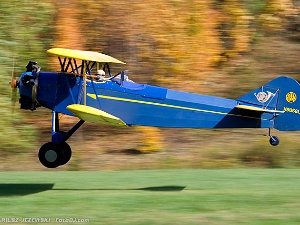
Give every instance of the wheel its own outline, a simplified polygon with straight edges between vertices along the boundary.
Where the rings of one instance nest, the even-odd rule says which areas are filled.
[[[63,155],[63,159],[61,163],[61,165],[64,165],[71,159],[72,153],[70,146],[65,142],[61,142],[63,143],[60,143],[60,145],[62,149]]]
[[[62,146],[56,143],[52,142],[48,142],[41,147],[38,154],[39,159],[42,165],[43,165],[48,168],[55,168],[61,165],[63,161],[64,157],[63,150]]]
[[[277,146],[279,143],[279,138],[276,136],[270,136],[270,140],[269,141],[272,146]]]

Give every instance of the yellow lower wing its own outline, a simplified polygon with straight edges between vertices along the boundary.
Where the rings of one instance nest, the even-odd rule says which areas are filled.
[[[103,111],[89,106],[77,104],[74,104],[67,106],[67,109],[77,116],[77,117],[81,119],[89,122],[93,122],[103,124],[107,124],[117,126],[126,126],[126,122],[125,124],[121,119]]]

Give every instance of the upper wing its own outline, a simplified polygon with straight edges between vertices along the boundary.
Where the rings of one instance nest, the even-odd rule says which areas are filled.
[[[112,115],[103,111],[89,106],[77,104],[74,104],[67,106],[68,111],[69,110],[79,118],[86,121],[91,122],[93,122],[103,124],[107,124],[117,126],[127,126],[125,122],[124,122],[119,118]]]
[[[245,105],[237,105],[235,108],[248,110],[253,111],[261,112],[264,113],[262,112],[273,113],[284,113],[285,111],[276,110],[272,110],[264,108],[257,107],[253,106]]]
[[[48,53],[56,55],[65,57],[72,58],[89,61],[108,63],[112,63],[127,64],[115,58],[111,57],[111,56],[96,52],[90,51],[75,50],[62,48],[52,48],[46,51],[48,52]]]

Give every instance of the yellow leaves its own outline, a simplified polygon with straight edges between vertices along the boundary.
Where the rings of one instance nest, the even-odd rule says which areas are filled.
[[[262,14],[259,16],[259,20],[261,24],[267,31],[272,32],[277,32],[281,30],[282,28],[282,19],[272,14]]]
[[[291,16],[297,14],[298,10],[294,5],[293,2],[295,1],[291,0],[268,0],[268,4],[267,13],[270,14],[275,14],[279,16]]]
[[[231,23],[231,27],[227,30],[225,30],[229,35],[230,39],[233,43],[231,48],[227,49],[227,56],[236,55],[243,52],[247,52],[251,50],[250,46],[251,40],[252,31],[250,28],[250,23],[254,19],[250,14],[239,1],[235,0],[227,0],[223,7],[224,12],[227,23]]]
[[[159,129],[155,127],[144,127],[138,126],[140,127],[135,127],[136,131],[140,133],[142,135],[142,139],[137,149],[138,150],[143,153],[149,153],[163,150],[163,136]]]
[[[288,22],[288,18],[296,15],[299,14],[299,8],[298,8],[294,5],[292,0],[268,0],[268,3],[264,13],[259,16],[259,20],[264,29],[268,32],[278,32],[283,30]]]

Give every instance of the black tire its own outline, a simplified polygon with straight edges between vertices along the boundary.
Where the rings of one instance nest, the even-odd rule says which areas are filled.
[[[61,164],[62,165],[64,165],[69,162],[70,158],[71,160],[72,152],[70,146],[65,142],[61,143],[60,144],[60,145],[62,149],[63,154],[63,158]]]
[[[272,146],[277,146],[278,145],[280,141],[278,137],[276,136],[271,136],[269,141]]]
[[[53,142],[49,142],[45,144],[40,148],[38,155],[41,164],[48,168],[55,168],[61,165],[63,161],[64,157],[63,152],[63,148],[58,144]]]

